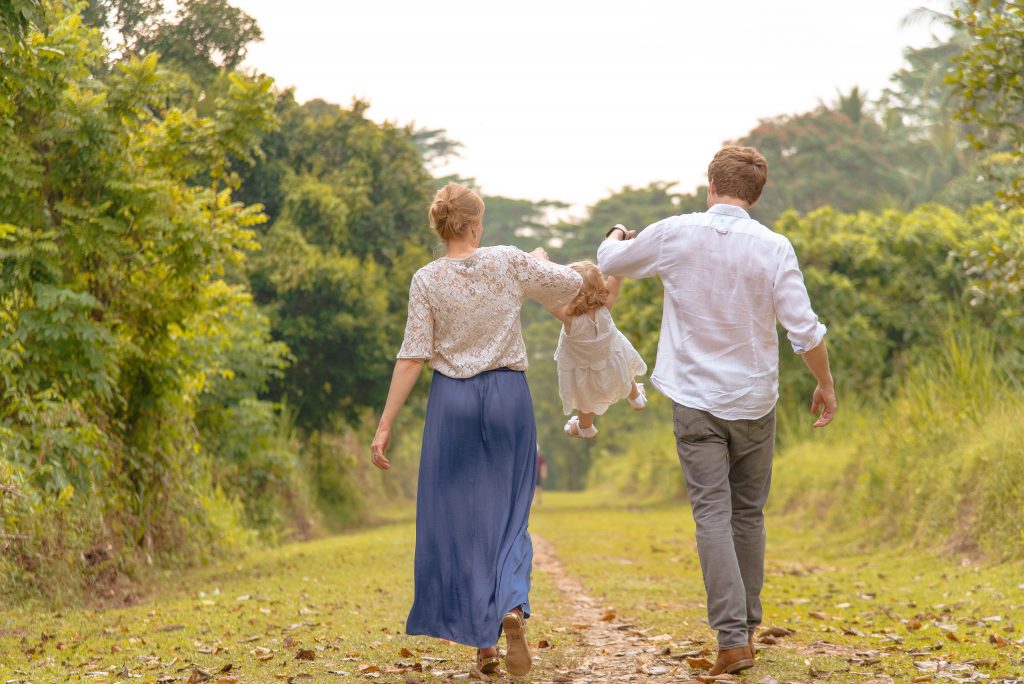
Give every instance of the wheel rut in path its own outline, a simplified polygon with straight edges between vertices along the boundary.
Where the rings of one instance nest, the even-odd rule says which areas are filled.
[[[703,642],[672,642],[670,635],[654,635],[651,631],[621,620],[603,607],[601,601],[587,595],[579,579],[567,571],[557,556],[552,545],[541,537],[533,534],[534,568],[548,575],[569,606],[569,613],[565,617],[567,634],[573,635],[577,641],[575,657],[566,659],[561,667],[541,668],[532,675],[531,682],[548,683],[596,684],[606,682],[641,682],[650,683],[698,681],[690,678],[702,672],[692,670],[686,661],[688,657],[706,657],[712,652]]]

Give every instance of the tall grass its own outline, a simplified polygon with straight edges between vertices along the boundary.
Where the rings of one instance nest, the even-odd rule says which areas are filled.
[[[839,421],[823,433],[806,437],[783,449],[778,459],[772,503],[778,510],[811,512],[836,529],[863,531],[867,540],[913,542],[963,551],[980,551],[998,558],[1024,555],[1024,397],[1011,372],[999,362],[993,335],[980,327],[955,323],[939,346],[918,356],[892,395],[873,402],[860,401],[844,407]]]
[[[1010,365],[1002,362],[992,333],[976,324],[951,321],[945,336],[929,349],[920,351],[902,376],[890,382],[892,389],[882,396],[862,395],[838,379],[841,405],[837,420],[825,430],[814,430],[804,397],[785,396],[779,406],[779,428],[770,511],[802,515],[833,530],[859,536],[866,544],[909,542],[958,551],[980,551],[997,558],[1024,555],[1024,395]],[[655,396],[649,411],[640,416],[617,415],[613,428],[602,432],[588,484],[612,496],[644,501],[685,497],[672,429],[671,403]]]

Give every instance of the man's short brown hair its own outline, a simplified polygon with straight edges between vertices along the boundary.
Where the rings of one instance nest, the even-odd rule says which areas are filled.
[[[757,201],[767,180],[767,161],[754,147],[726,146],[717,153],[709,165],[708,170],[709,181],[714,181],[716,195],[735,197],[752,204]]]

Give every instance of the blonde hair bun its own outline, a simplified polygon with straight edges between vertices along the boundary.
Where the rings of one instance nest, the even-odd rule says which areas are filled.
[[[429,220],[431,227],[444,242],[464,237],[469,231],[471,227],[481,222],[484,211],[484,202],[478,194],[469,188],[458,183],[450,182],[437,191],[429,212]]]

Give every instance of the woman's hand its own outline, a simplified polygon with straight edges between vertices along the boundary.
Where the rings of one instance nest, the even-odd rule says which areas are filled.
[[[375,436],[371,444],[371,461],[377,467],[383,470],[388,470],[392,466],[385,455],[391,439],[391,428],[400,409],[407,399],[421,372],[424,363],[424,359],[409,359],[403,358],[396,361],[391,383],[385,407],[382,413]]]
[[[543,247],[538,247],[530,253],[533,257],[543,261],[550,261],[547,253]]]
[[[392,430],[379,426],[371,445],[371,460],[374,465],[382,470],[390,469],[391,465],[385,454],[390,442]]]

